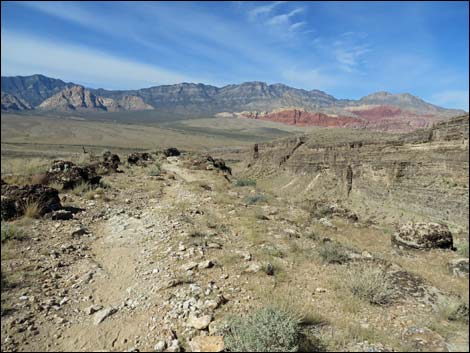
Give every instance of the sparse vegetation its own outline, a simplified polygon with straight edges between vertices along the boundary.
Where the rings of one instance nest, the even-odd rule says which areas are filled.
[[[11,224],[5,222],[1,222],[1,242],[2,244],[10,240],[24,240],[26,237],[23,231],[19,228]]]
[[[250,179],[237,179],[235,183],[235,186],[241,187],[248,186],[256,186],[256,180]]]
[[[365,300],[372,304],[379,305],[386,305],[391,303],[397,296],[397,291],[391,280],[390,276],[383,270],[379,268],[374,268],[364,265],[346,272],[347,279],[344,282],[353,295]]]
[[[459,244],[457,247],[458,253],[463,256],[468,258],[469,256],[469,243],[467,242],[466,242]]]
[[[92,188],[90,184],[86,182],[83,182],[76,184],[72,190],[71,189],[72,194],[76,195],[77,196],[81,195],[91,190]]]
[[[288,312],[281,308],[268,306],[246,317],[235,317],[228,320],[228,330],[227,334],[224,338],[226,347],[229,351],[236,352],[293,352],[298,351],[301,343],[301,319]]]
[[[436,304],[436,310],[440,317],[441,317],[445,320],[452,321],[462,321],[468,323],[469,319],[469,308],[468,304],[459,299],[448,297],[440,297]]]
[[[42,206],[40,201],[37,201],[27,200],[23,207],[24,216],[28,218],[39,218],[41,214]]]
[[[261,202],[265,202],[267,201],[267,197],[263,195],[259,194],[256,195],[248,196],[245,198],[245,203],[247,203],[249,205],[255,204]]]
[[[148,175],[151,176],[160,176],[161,174],[161,169],[155,166],[156,167],[152,167],[148,172]]]
[[[331,264],[342,264],[350,260],[347,253],[347,248],[340,244],[341,243],[335,242],[330,241],[322,244],[318,249],[318,253],[324,263]]]

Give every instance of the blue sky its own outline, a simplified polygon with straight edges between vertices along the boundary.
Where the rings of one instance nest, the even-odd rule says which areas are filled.
[[[39,73],[96,88],[129,89],[181,82],[199,82],[218,86],[249,81],[278,82],[305,89],[320,89],[339,98],[359,98],[370,93],[383,90],[395,93],[409,92],[435,104],[468,110],[469,100],[469,2],[240,2],[23,2],[1,1],[1,75],[26,75]]]

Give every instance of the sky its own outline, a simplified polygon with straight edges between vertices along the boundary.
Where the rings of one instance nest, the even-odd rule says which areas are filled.
[[[27,2],[1,1],[1,76],[41,74],[95,88],[120,89],[135,89],[164,84],[191,82],[221,86],[251,81],[286,84],[297,88],[322,90],[339,98],[357,99],[373,92],[410,93],[440,106],[469,110],[469,2],[290,2],[282,1],[266,2]]]

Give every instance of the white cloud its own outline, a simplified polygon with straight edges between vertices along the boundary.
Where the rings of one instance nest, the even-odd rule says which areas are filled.
[[[465,109],[463,110],[469,111],[469,90],[448,90],[441,92],[437,93],[431,96],[431,100],[434,104],[448,108]]]
[[[79,78],[81,82],[88,82],[98,84],[106,83],[106,88],[134,89],[163,84],[172,84],[178,82],[209,82],[205,79],[192,77],[157,66],[126,59],[116,57],[106,53],[78,46],[48,41],[18,33],[3,31],[1,45],[1,69],[3,75],[25,75],[39,73],[49,76],[60,78],[67,81],[73,81]]]
[[[255,19],[259,16],[268,14],[272,11],[278,6],[286,2],[287,1],[277,1],[268,5],[260,6],[258,6],[248,11],[248,15],[251,20]]]
[[[288,24],[290,20],[291,17],[303,11],[303,8],[297,8],[285,14],[283,14],[274,16],[269,20],[267,22],[268,25],[275,25]]]
[[[306,25],[306,22],[304,21],[300,21],[302,22],[297,22],[291,25],[290,25],[289,29],[290,31],[294,31],[299,28]]]

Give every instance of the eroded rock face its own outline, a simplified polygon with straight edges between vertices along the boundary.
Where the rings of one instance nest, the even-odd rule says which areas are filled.
[[[129,164],[138,165],[145,165],[149,162],[155,161],[154,160],[150,153],[142,152],[140,153],[133,153],[129,155],[127,159]]]
[[[47,213],[61,209],[61,205],[58,190],[39,184],[18,186],[17,185],[1,184],[1,216],[2,220],[10,220],[24,215],[26,206],[33,203],[37,204],[39,208],[38,213],[41,216]]]
[[[86,167],[82,167],[76,166],[73,162],[60,160],[55,160],[52,165],[47,174],[49,183],[57,183],[61,185],[63,189],[72,189],[77,185],[81,183],[88,183],[92,185],[96,185],[100,183],[101,177],[96,174],[94,167],[90,166]]]
[[[408,223],[400,227],[399,230],[392,235],[392,244],[406,248],[419,249],[427,249],[434,248],[451,249],[453,246],[453,238],[451,233],[446,225],[435,223],[423,223]]]

